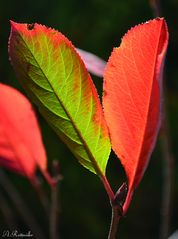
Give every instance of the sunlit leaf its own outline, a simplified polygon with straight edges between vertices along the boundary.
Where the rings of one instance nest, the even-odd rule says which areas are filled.
[[[104,94],[103,101],[106,120],[110,131],[112,146],[115,152],[119,158],[127,174],[129,187],[126,201],[124,207],[124,213],[127,210],[133,193],[135,189],[138,185],[143,175],[148,163],[150,156],[155,144],[160,124],[161,101],[162,77],[162,71],[168,38],[167,26],[163,18],[155,19],[132,28],[123,38],[120,47],[114,49],[107,65],[104,77]]]
[[[91,171],[101,176],[104,174],[110,151],[110,142],[107,127],[105,122],[101,105],[94,85],[81,59],[69,40],[60,33],[50,28],[37,24],[32,25],[26,24],[19,24],[12,22],[11,37],[10,35],[9,48],[10,58],[19,80],[27,91],[29,95],[38,106],[40,111],[58,135],[67,145],[82,165]]]

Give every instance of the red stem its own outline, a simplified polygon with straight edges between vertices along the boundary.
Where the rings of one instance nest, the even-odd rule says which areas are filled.
[[[119,220],[120,222],[120,217],[118,213],[118,208],[113,206],[112,207],[112,215],[110,229],[108,237],[108,239],[115,239],[116,237],[117,232],[118,228]]]
[[[115,194],[114,193],[106,177],[107,176],[102,175],[101,179],[105,189],[107,193],[110,200],[111,203],[114,199]]]
[[[120,218],[120,216],[118,212],[118,206],[113,205],[114,199],[115,199],[115,195],[106,177],[107,176],[102,175],[101,179],[105,189],[107,193],[110,200],[110,202],[112,209],[112,215],[110,227],[108,238],[109,239],[114,239],[116,238],[117,228],[118,230],[118,225]]]

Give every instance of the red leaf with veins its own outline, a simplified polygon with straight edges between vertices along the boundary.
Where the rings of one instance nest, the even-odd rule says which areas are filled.
[[[168,41],[168,33],[166,24],[163,18],[158,18],[132,28],[123,38],[120,47],[114,49],[105,70],[104,79],[104,92],[103,101],[106,120],[109,128],[113,149],[119,158],[126,172],[128,180],[128,192],[124,208],[124,214],[130,203],[131,198],[134,191],[138,185],[142,177],[147,166],[150,155],[154,147],[160,124],[161,93],[162,83],[162,69]]]
[[[33,179],[36,168],[38,166],[45,176],[50,180],[46,171],[46,155],[37,121],[31,105],[27,99],[19,92],[11,87],[0,83],[0,115],[1,113],[0,122],[0,165],[17,172],[23,175],[28,177],[29,179]]]

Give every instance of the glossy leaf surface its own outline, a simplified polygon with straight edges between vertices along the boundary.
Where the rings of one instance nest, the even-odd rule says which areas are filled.
[[[126,201],[124,207],[124,212],[126,212],[130,202],[133,192],[138,185],[143,175],[152,151],[154,147],[160,124],[161,100],[162,76],[162,71],[168,39],[168,34],[166,24],[164,19],[155,19],[132,28],[123,38],[120,47],[114,49],[107,65],[104,77],[104,94],[103,98],[104,110],[111,137],[112,147],[119,158],[126,172],[128,179],[129,188]]]
[[[0,165],[24,175],[30,178],[33,178],[35,171],[36,167],[39,167],[42,171],[42,172],[46,171],[46,155],[36,117],[33,110],[31,105],[27,99],[19,92],[13,88],[4,84],[0,83],[0,115],[1,113],[0,122]]]
[[[110,141],[106,124],[104,118],[102,108],[94,85],[81,59],[69,40],[60,33],[53,29],[37,24],[32,25],[24,24],[19,24],[12,22],[11,34],[9,44],[9,50],[11,61],[19,79],[29,95],[38,106],[40,111],[45,118],[56,132],[60,138],[64,141],[82,165],[91,171],[100,175],[104,174],[110,151]]]

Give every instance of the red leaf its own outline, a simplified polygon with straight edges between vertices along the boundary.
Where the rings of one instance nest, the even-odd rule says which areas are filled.
[[[45,175],[47,178],[46,165],[46,155],[37,121],[31,105],[27,99],[19,92],[9,86],[0,83],[0,115],[1,113],[0,122],[0,165],[24,175],[33,180],[33,178],[37,165]]]
[[[162,84],[162,71],[168,40],[168,33],[166,24],[163,18],[158,18],[132,28],[123,38],[120,47],[114,49],[107,65],[104,77],[104,92],[103,101],[106,120],[109,128],[113,149],[119,158],[126,172],[128,180],[128,192],[124,208],[124,214],[129,205],[133,192],[138,185],[142,177],[147,166],[150,155],[154,147],[158,132],[160,123],[161,92]]]

